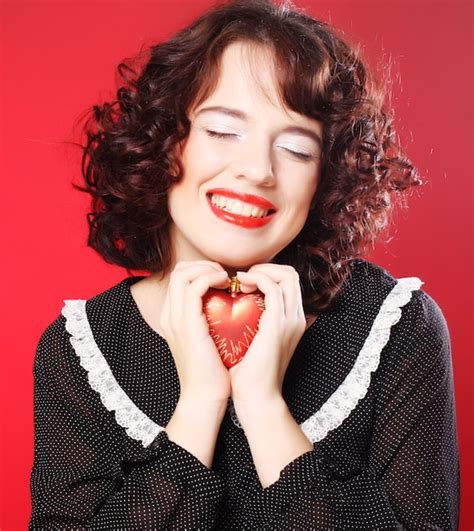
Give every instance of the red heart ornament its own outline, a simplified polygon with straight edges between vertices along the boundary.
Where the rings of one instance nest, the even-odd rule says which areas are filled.
[[[214,341],[225,366],[229,368],[237,364],[242,360],[258,330],[260,317],[265,308],[264,301],[264,294],[258,290],[248,294],[240,293],[232,293],[228,290],[210,288],[203,298],[203,309],[209,325],[210,334]]]

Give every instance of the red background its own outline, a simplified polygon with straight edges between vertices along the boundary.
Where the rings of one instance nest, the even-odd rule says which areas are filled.
[[[182,2],[160,1],[2,1],[1,6],[1,106],[2,235],[2,365],[0,385],[2,412],[1,461],[2,508],[1,529],[25,529],[30,513],[29,477],[33,456],[33,392],[32,363],[38,339],[48,324],[58,316],[65,298],[89,298],[123,279],[127,271],[104,263],[86,244],[87,197],[72,189],[71,181],[80,182],[79,152],[63,143],[77,139],[71,127],[83,109],[113,96],[115,69],[120,61],[138,51],[140,46],[168,36],[211,4],[205,0]],[[373,65],[392,60],[393,100],[399,133],[404,145],[428,184],[409,198],[410,208],[396,216],[390,243],[379,244],[368,258],[388,269],[395,277],[418,276],[424,281],[423,289],[438,302],[447,320],[451,334],[462,473],[461,530],[474,528],[472,504],[468,502],[473,486],[471,379],[473,374],[472,297],[473,250],[472,77],[472,6],[471,2],[400,1],[383,2],[295,0],[298,5],[307,7],[310,13],[343,29],[350,40],[358,42]]]

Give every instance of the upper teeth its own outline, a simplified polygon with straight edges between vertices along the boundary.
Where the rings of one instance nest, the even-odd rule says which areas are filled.
[[[269,211],[241,201],[236,199],[230,198],[226,196],[215,194],[211,194],[211,200],[213,204],[221,208],[225,208],[225,210],[233,213],[249,217],[265,217]]]

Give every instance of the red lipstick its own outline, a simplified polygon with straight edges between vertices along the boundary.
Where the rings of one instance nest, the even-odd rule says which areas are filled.
[[[226,211],[224,209],[220,208],[213,204],[210,198],[210,194],[206,196],[209,205],[214,214],[225,221],[235,224],[244,228],[258,228],[262,227],[270,222],[276,212],[274,211],[266,216],[261,218],[256,218],[244,216]]]
[[[267,210],[276,210],[276,207],[268,200],[260,196],[245,193],[233,190],[222,188],[218,188],[216,189],[208,190],[207,194],[216,194],[240,200],[254,205]]]

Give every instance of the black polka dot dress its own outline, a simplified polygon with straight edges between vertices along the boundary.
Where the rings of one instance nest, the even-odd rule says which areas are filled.
[[[359,259],[337,302],[307,329],[290,362],[283,385],[283,395],[288,409],[314,447],[283,468],[277,481],[263,489],[258,477],[246,437],[230,401],[219,431],[212,468],[208,468],[184,448],[169,440],[165,430],[179,398],[179,382],[172,355],[165,340],[144,321],[130,292],[130,285],[144,277],[129,277],[89,300],[67,299],[58,318],[48,326],[40,338],[34,362],[35,451],[31,477],[32,511],[28,529],[248,529],[453,530],[458,528],[459,468],[450,338],[445,318],[437,303],[420,287],[424,283],[416,277],[395,278],[378,265]]]

